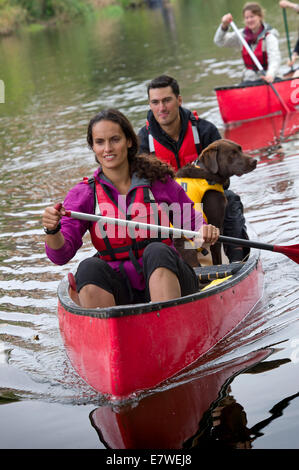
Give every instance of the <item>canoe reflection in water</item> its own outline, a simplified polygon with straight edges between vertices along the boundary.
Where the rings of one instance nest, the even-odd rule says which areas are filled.
[[[115,449],[187,449],[195,447],[209,447],[250,448],[253,440],[258,436],[260,431],[267,423],[248,429],[246,414],[242,406],[238,404],[230,393],[230,384],[236,375],[244,371],[248,373],[258,373],[277,367],[289,361],[289,359],[261,362],[275,350],[267,348],[250,354],[221,366],[221,370],[202,371],[184,383],[167,387],[167,389],[149,394],[135,402],[129,402],[119,405],[101,406],[90,413],[91,424],[96,430],[102,443],[108,448]],[[269,420],[275,419],[273,415]]]
[[[231,123],[225,126],[224,133],[224,138],[232,140],[241,145],[244,151],[264,150],[273,155],[273,150],[280,148],[282,142],[296,135],[299,131],[299,112],[295,112],[287,115],[281,115],[281,114],[248,121]]]

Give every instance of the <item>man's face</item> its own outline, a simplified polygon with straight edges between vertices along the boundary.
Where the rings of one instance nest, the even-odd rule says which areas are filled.
[[[149,92],[149,104],[152,111],[157,122],[162,126],[169,126],[179,118],[179,107],[182,103],[182,99],[180,95],[176,97],[172,90],[170,86],[167,87],[150,89]]]

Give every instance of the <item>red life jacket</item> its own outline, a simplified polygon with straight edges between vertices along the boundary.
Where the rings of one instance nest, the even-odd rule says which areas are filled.
[[[268,66],[268,57],[266,49],[266,43],[265,39],[268,33],[269,32],[265,32],[260,38],[254,51],[253,52],[261,64],[264,70],[267,70]],[[246,46],[243,46],[242,51],[242,55],[244,63],[246,67],[247,68],[256,71],[258,70],[257,66],[256,66],[245,47]]]
[[[146,247],[149,243],[159,241],[171,246],[172,242],[170,235],[163,236],[158,229],[143,229],[112,224],[98,221],[92,224],[90,229],[91,239],[94,246],[98,251],[98,256],[105,261],[125,260],[130,259],[138,271],[140,271],[140,266],[136,260],[141,257]],[[131,192],[131,203],[125,212],[114,198],[108,187],[91,178],[88,183],[94,185],[95,197],[95,213],[109,217],[131,220],[158,225],[168,226],[170,225],[168,216],[155,201],[154,197],[149,187],[141,186],[135,187]]]
[[[201,147],[198,129],[197,130],[196,122],[199,118],[195,110],[192,115],[191,114],[187,129],[182,145],[179,150],[177,155],[172,151],[159,142],[152,136],[149,125],[149,123],[147,120],[147,127],[149,135],[149,146],[150,152],[155,154],[159,159],[169,164],[176,170],[181,167],[196,160],[201,152]]]

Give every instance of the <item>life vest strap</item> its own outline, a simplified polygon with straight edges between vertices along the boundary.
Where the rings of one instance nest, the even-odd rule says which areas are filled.
[[[149,147],[150,153],[155,153],[154,141],[153,137],[151,133],[148,134]]]
[[[198,156],[200,155],[202,148],[201,146],[199,132],[196,123],[200,119],[196,111],[194,110],[193,110],[190,116],[191,123],[194,142]],[[154,139],[150,131],[149,121],[147,119],[146,126],[146,127],[148,131],[148,141],[150,153],[155,153]]]
[[[154,236],[149,237],[149,231],[141,231],[131,235],[129,228],[127,228],[123,240],[119,240],[118,232],[109,239],[109,234],[110,230],[106,228],[106,223],[99,221],[92,225],[90,229],[92,241],[98,252],[99,257],[108,261],[114,261],[119,260],[121,261],[130,260],[138,272],[140,272],[140,266],[137,260],[141,257],[144,250],[151,242],[160,242],[172,245],[172,235],[163,236],[162,231],[158,229],[157,233],[150,234]],[[133,220],[137,222],[136,229],[138,231],[138,218],[134,219],[138,214],[138,202],[146,204],[147,208],[147,223],[154,215],[157,226],[162,226],[163,214],[162,207],[160,212],[160,208],[157,204],[154,195],[149,187],[142,185],[132,188],[131,201],[124,213],[124,220]],[[102,185],[93,180],[88,182],[93,185],[96,202],[97,213],[101,214],[101,202],[111,202],[115,210],[119,210],[119,206],[111,190],[104,184]],[[104,212],[105,207],[103,207],[103,216],[107,215]],[[135,214],[134,206],[137,209]]]
[[[120,254],[126,252],[128,252],[131,248],[138,252],[138,251],[143,249],[151,243],[154,242],[159,242],[162,240],[159,238],[149,238],[151,239],[147,239],[137,242],[135,241],[133,246],[129,246],[125,245],[113,249],[114,254]],[[112,251],[111,244],[108,248],[106,243],[106,250],[101,250],[100,256],[104,256],[111,255],[111,249]],[[110,240],[106,236],[105,241]],[[130,255],[127,255],[129,256],[125,259],[130,259]]]

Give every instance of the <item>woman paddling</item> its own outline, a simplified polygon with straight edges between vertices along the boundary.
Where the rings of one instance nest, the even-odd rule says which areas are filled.
[[[75,277],[77,292],[72,292],[72,298],[85,308],[107,307],[115,305],[149,301],[164,301],[194,293],[198,290],[198,280],[192,268],[180,258],[173,246],[172,240],[169,235],[137,229],[133,231],[125,228],[73,219],[65,216],[65,210],[78,211],[92,214],[96,213],[117,218],[135,218],[139,221],[170,226],[170,222],[175,226],[201,231],[200,240],[214,245],[219,235],[219,229],[213,226],[204,224],[201,212],[196,212],[193,207],[193,203],[179,184],[175,182],[173,169],[154,156],[142,155],[138,156],[138,140],[132,126],[125,116],[117,110],[110,109],[101,112],[92,118],[88,126],[87,141],[99,166],[93,177],[78,184],[69,191],[61,208],[47,207],[43,214],[43,223],[46,234],[46,253],[50,260],[56,264],[62,265],[68,262],[82,245],[82,237],[89,229],[93,244],[97,250],[97,255],[86,259],[79,264]]]
[[[261,75],[245,47],[242,44],[236,32],[228,32],[230,22],[234,20],[230,12],[223,16],[221,23],[216,32],[214,38],[214,42],[221,47],[236,47],[241,49],[245,68],[243,75],[243,80],[242,85],[250,84],[254,81],[259,82],[263,80],[271,84],[276,79],[280,65],[281,59],[278,40],[278,32],[274,29],[264,22],[264,16],[262,8],[258,3],[249,2],[244,5],[243,10],[243,15],[245,28],[240,31],[243,36],[254,52],[254,53],[265,71],[265,75]]]

